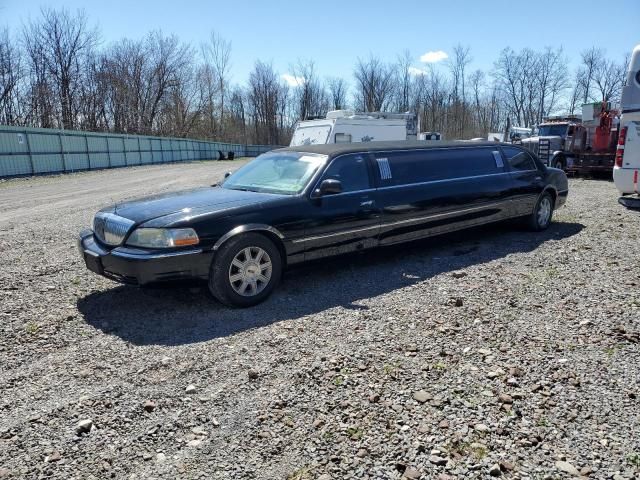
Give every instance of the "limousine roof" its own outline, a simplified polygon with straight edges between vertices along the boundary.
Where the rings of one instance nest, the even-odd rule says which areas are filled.
[[[459,147],[481,147],[502,145],[501,143],[490,141],[381,141],[377,142],[342,143],[332,144],[302,145],[282,148],[276,151],[286,151],[322,154],[332,156],[345,153],[397,150],[426,149],[436,148]]]

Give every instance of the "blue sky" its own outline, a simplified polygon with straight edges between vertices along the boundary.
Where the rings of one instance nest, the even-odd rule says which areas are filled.
[[[640,41],[640,0],[582,0],[578,2],[538,0],[532,1],[406,0],[397,2],[352,0],[312,2],[282,0],[260,1],[184,1],[115,0],[103,1],[57,0],[38,1],[24,0],[0,0],[0,26],[9,26],[15,33],[29,17],[37,17],[41,5],[71,9],[84,8],[91,21],[100,27],[103,45],[124,37],[139,38],[152,29],[174,34],[196,46],[206,39],[213,28],[232,43],[232,80],[237,83],[244,83],[256,59],[272,62],[280,74],[286,74],[297,58],[313,59],[321,76],[341,76],[351,82],[353,66],[358,57],[366,58],[371,53],[391,61],[406,48],[411,52],[416,69],[426,66],[419,59],[428,52],[444,52],[448,55],[457,43],[470,47],[473,60],[470,69],[489,70],[503,47],[541,49],[547,46],[562,46],[574,67],[581,51],[592,46],[602,47],[610,57],[619,60]],[[611,10],[602,16],[603,5],[609,5]]]

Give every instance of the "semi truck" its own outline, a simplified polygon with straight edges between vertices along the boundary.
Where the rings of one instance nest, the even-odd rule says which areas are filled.
[[[616,187],[622,195],[619,199],[619,203],[630,208],[640,208],[640,188],[639,184],[640,166],[640,44],[633,49],[622,91],[621,100],[621,109],[620,130],[615,157],[615,165],[613,169],[613,178]]]
[[[550,117],[544,122],[538,125],[536,134],[529,138],[522,139],[522,145],[535,153],[547,166],[563,169],[569,173],[582,174],[590,174],[599,173],[611,175],[614,166],[619,127],[619,111],[611,107],[610,102],[597,102],[582,105],[582,116],[573,115]]]

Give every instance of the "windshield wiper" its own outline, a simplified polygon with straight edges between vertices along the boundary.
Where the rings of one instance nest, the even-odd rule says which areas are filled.
[[[241,191],[255,192],[257,191],[248,187],[226,187],[227,189]]]

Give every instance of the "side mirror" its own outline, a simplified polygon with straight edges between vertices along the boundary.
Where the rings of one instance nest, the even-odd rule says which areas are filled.
[[[225,172],[224,177],[225,179],[229,177],[231,174],[231,172]]]
[[[342,186],[340,181],[335,179],[326,179],[321,182],[319,187],[314,191],[315,195],[319,197],[321,196],[342,193]]]

